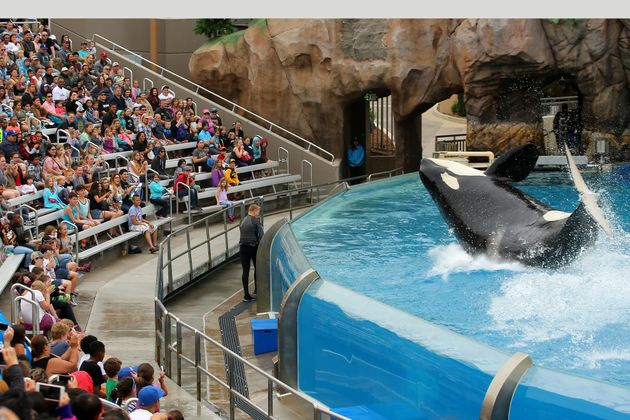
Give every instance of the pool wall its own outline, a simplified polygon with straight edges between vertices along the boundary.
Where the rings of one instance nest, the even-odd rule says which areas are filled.
[[[296,370],[290,373],[300,389],[329,406],[341,410],[358,406],[372,418],[471,418],[479,416],[484,395],[494,376],[511,355],[338,285],[331,279],[318,278],[298,297],[297,314],[283,315],[280,320],[280,335],[283,335],[283,318],[297,319],[297,333],[284,331],[284,340],[294,340],[298,365]],[[627,388],[572,375],[564,372],[534,366],[527,371],[513,397],[511,419],[547,418],[560,419],[630,418],[630,392]],[[279,229],[271,244],[271,261],[269,277],[270,305],[273,311],[282,313],[283,298],[296,279],[312,268],[293,232],[289,223]],[[279,364],[283,363],[283,349],[279,348]]]

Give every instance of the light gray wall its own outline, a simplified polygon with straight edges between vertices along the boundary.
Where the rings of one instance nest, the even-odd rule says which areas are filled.
[[[74,43],[73,47],[77,50],[82,39],[90,39],[96,33],[150,60],[150,19],[51,19],[51,30],[58,38],[63,34],[69,34]],[[188,62],[192,53],[206,41],[206,37],[194,34],[195,19],[157,19],[157,43],[158,59],[157,64],[185,77],[189,77]]]

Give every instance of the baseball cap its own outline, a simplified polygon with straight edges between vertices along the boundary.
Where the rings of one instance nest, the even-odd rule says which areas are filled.
[[[42,49],[46,49],[47,51],[47,46],[45,44],[41,44],[43,45],[40,45],[40,50]]]
[[[218,109],[215,107],[213,107],[209,110],[212,112],[218,112]]]
[[[237,161],[233,158],[231,160],[230,158],[230,163],[235,162]]]
[[[32,252],[30,257],[32,261],[37,258],[43,258],[43,254],[39,251],[36,251]]]
[[[189,166],[183,166],[182,169],[182,171],[191,171],[192,168]]]
[[[68,68],[66,67],[62,67],[61,70],[61,72],[68,71]]]
[[[101,52],[100,56],[103,57],[107,57],[108,53],[107,55],[107,52],[103,51],[104,52]]]
[[[148,407],[156,404],[164,395],[163,389],[154,386],[150,385],[142,388],[138,394],[138,401],[142,407]]]
[[[119,63],[117,62],[113,62],[112,64],[112,68],[114,66],[119,66]]]
[[[42,238],[42,242],[46,242],[53,241],[56,239],[52,236],[48,235],[44,235]]]
[[[210,113],[209,109],[203,109],[203,114]]]
[[[16,135],[16,132],[12,130],[7,130],[6,133],[6,135]]]
[[[131,377],[132,372],[137,372],[138,368],[138,366],[128,366],[130,367],[125,367],[121,368],[118,374],[118,380],[120,380],[126,377]]]

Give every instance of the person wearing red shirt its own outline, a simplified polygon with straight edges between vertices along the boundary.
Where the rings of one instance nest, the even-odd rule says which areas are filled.
[[[191,173],[191,166],[184,166],[179,174],[175,180],[174,185],[174,191],[180,199],[189,195],[189,189],[184,186],[183,184],[190,186],[190,202],[191,210],[198,210],[198,201],[197,190],[193,187],[195,183],[194,177]]]

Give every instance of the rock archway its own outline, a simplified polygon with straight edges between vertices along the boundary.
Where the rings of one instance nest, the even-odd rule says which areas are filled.
[[[463,91],[468,121],[468,146],[472,149],[489,149],[499,153],[511,146],[529,141],[542,142],[542,126],[533,116],[538,87],[561,74],[570,75],[575,81],[583,98],[584,140],[602,136],[610,138],[614,152],[627,150],[630,143],[630,111],[628,81],[630,74],[630,22],[623,20],[576,20],[558,21],[531,19],[340,20],[272,20],[260,22],[245,31],[200,47],[192,56],[189,66],[193,80],[314,141],[330,150],[337,156],[343,156],[346,132],[344,109],[366,91],[384,89],[392,93],[392,109],[397,136],[397,163],[409,170],[417,169],[420,153],[420,113],[454,93]]]

